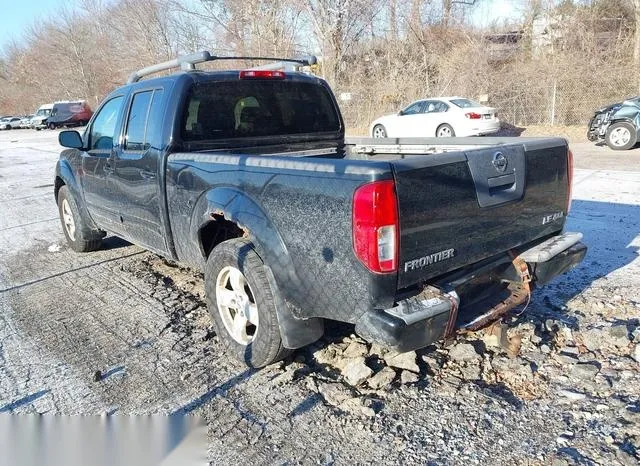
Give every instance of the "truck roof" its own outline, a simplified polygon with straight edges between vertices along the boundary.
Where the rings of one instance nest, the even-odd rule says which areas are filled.
[[[190,80],[195,83],[199,83],[221,81],[240,81],[240,72],[246,70],[236,69],[234,70],[215,70],[211,71],[203,70],[198,70],[180,71],[170,75],[151,78],[142,80],[119,87],[116,91],[127,89],[133,87],[145,87],[176,82],[182,80]],[[293,71],[285,72],[285,81],[306,82],[313,84],[319,84],[323,79],[317,76],[303,72]]]

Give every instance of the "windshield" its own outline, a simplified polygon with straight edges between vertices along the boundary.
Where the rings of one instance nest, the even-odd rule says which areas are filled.
[[[457,106],[461,108],[482,107],[483,106],[479,103],[475,101],[468,99],[454,99],[450,100],[450,102]]]
[[[188,141],[202,141],[220,139],[287,135],[326,132],[336,132],[340,130],[339,116],[328,91],[324,87],[311,83],[269,80],[248,80],[240,81],[219,82],[195,86],[191,91],[182,126],[182,137]]]
[[[51,112],[51,109],[39,109],[36,114],[36,116],[49,116]]]

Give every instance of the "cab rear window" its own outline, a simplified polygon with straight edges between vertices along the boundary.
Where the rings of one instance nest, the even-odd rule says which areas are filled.
[[[222,139],[290,135],[309,133],[336,132],[340,130],[340,121],[334,104],[326,88],[312,83],[284,81],[248,80],[242,81],[217,82],[197,85],[191,90],[183,120],[182,136],[185,141],[202,141]]]

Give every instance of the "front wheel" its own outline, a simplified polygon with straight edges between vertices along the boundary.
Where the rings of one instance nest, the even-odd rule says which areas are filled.
[[[437,128],[436,133],[436,137],[455,137],[455,132],[453,128],[448,124],[442,124]]]
[[[607,128],[605,140],[608,147],[614,150],[628,150],[635,146],[637,139],[637,134],[635,126],[628,122],[619,122],[612,124]]]
[[[387,137],[387,133],[385,127],[382,125],[375,125],[372,131],[372,137],[375,138],[385,138]]]
[[[50,130],[52,130],[56,129],[56,125],[53,123],[48,123],[48,125],[47,125]]]
[[[72,249],[78,252],[87,252],[97,250],[101,245],[102,241],[102,237],[93,232],[87,225],[87,221],[83,218],[73,197],[67,186],[62,186],[58,193],[58,203],[60,219],[65,237],[68,243]]]
[[[227,352],[235,358],[251,367],[264,367],[285,357],[292,351],[283,347],[276,311],[276,302],[283,302],[278,297],[279,290],[273,288],[269,282],[263,261],[258,255],[250,241],[241,238],[225,241],[214,248],[207,261],[205,271],[205,285],[207,304],[218,335]]]

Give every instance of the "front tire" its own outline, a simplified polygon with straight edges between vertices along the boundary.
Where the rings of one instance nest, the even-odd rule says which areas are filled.
[[[83,218],[73,197],[67,186],[62,186],[58,192],[58,203],[59,213],[63,231],[66,239],[70,247],[77,252],[87,252],[97,250],[101,245],[102,241],[102,237],[95,234],[88,226],[88,222]]]
[[[387,137],[387,133],[385,128],[383,125],[377,124],[379,125],[375,125],[372,131],[372,137],[375,138],[385,138]]]
[[[53,123],[48,123],[48,126],[47,124],[48,129],[52,130],[56,129],[56,125]]]
[[[271,287],[263,262],[256,252],[251,242],[245,239],[239,238],[223,242],[214,248],[207,261],[205,268],[205,285],[207,304],[218,335],[228,354],[251,367],[263,367],[286,357],[292,351],[283,347],[276,311],[276,302],[280,302],[278,290]]]
[[[607,129],[605,139],[607,146],[613,150],[628,150],[635,146],[637,139],[637,133],[634,125],[628,122],[618,122],[610,125]]]
[[[455,132],[453,128],[448,124],[442,124],[437,128],[436,133],[436,137],[455,137]]]

